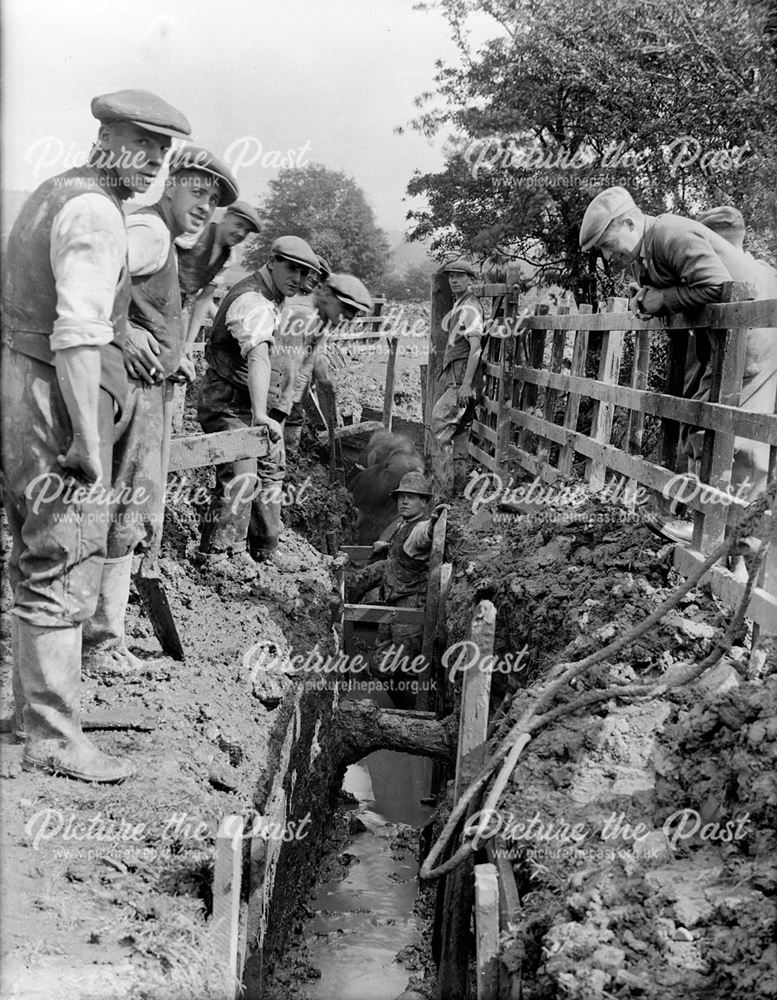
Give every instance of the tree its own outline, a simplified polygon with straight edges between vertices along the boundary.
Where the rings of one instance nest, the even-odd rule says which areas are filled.
[[[408,264],[401,273],[393,272],[385,276],[382,282],[381,288],[386,297],[397,301],[408,302],[426,301],[430,296],[431,277],[436,268],[432,262]]]
[[[259,209],[262,225],[261,233],[252,239],[243,256],[244,266],[254,268],[265,263],[274,239],[284,235],[296,235],[305,239],[317,253],[326,258],[333,270],[354,273],[369,285],[379,281],[385,270],[388,257],[388,244],[384,233],[376,224],[373,213],[360,187],[344,173],[329,169],[319,164],[310,164],[302,168],[283,168],[277,178],[269,183],[269,192]]]
[[[436,255],[473,252],[494,262],[516,258],[540,267],[539,279],[549,271],[587,302],[595,299],[594,257],[578,252],[578,227],[585,207],[595,193],[612,184],[625,185],[648,212],[673,211],[693,215],[715,204],[734,203],[759,233],[773,241],[777,225],[774,191],[777,174],[777,67],[773,54],[769,4],[763,0],[585,0],[439,0],[462,54],[461,67],[437,66],[437,92],[418,99],[422,107],[436,97],[445,103],[425,111],[412,125],[429,137],[452,125],[443,171],[413,176],[407,192],[426,196],[428,208],[408,213],[415,225],[411,239],[431,239]],[[491,14],[499,33],[475,55],[466,42],[466,19],[475,9]]]

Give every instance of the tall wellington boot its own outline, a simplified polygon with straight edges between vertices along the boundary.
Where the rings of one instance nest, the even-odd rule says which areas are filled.
[[[135,770],[128,762],[104,753],[83,734],[80,723],[81,626],[41,627],[19,619],[18,626],[19,671],[25,699],[24,718],[26,737],[22,766],[28,770],[41,769],[52,773],[90,782],[119,782],[131,776]]]

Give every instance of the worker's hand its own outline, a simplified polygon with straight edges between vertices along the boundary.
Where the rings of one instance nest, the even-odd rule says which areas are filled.
[[[457,402],[459,406],[467,406],[473,395],[472,387],[462,383],[457,392]]]
[[[282,439],[283,432],[281,424],[277,421],[264,414],[254,414],[252,418],[252,426],[264,426],[268,428],[269,435],[271,443],[276,443]]]
[[[194,381],[196,377],[196,372],[194,362],[192,358],[185,354],[181,359],[177,371],[173,377],[177,381],[183,381],[190,383]]]
[[[70,471],[77,480],[88,483],[94,483],[102,478],[102,469],[100,456],[99,439],[92,441],[86,441],[79,435],[75,435],[73,440],[66,454],[57,456],[57,461],[62,468]]]
[[[450,510],[450,505],[442,503],[435,506],[430,517],[431,524],[435,524],[444,511]]]
[[[664,294],[662,290],[655,288],[649,287],[642,293],[642,308],[643,312],[651,316],[655,316],[662,312],[665,307]]]
[[[130,324],[127,330],[127,336],[124,348],[124,358],[126,370],[131,377],[142,380],[148,384],[153,384],[163,379],[158,359],[162,349],[153,335],[144,329]]]
[[[373,555],[380,555],[388,551],[390,544],[388,541],[382,540],[376,540],[373,544]]]

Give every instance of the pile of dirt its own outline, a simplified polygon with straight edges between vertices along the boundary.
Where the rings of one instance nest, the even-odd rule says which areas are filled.
[[[496,848],[511,859],[523,905],[518,919],[502,942],[502,958],[527,1000],[686,997],[696,1000],[767,998],[777,990],[775,829],[777,825],[777,678],[747,665],[749,637],[745,631],[730,654],[691,688],[679,688],[654,699],[626,705],[613,701],[558,720],[532,739],[513,774],[500,807]],[[497,606],[496,654],[513,671],[495,675],[497,693],[513,692],[512,717],[525,706],[524,688],[546,677],[554,663],[579,659],[633,628],[666,598],[678,578],[671,569],[670,550],[637,519],[631,519],[622,508],[591,498],[572,512],[556,506],[506,518],[490,508],[473,515],[460,503],[450,532],[455,564],[449,614],[453,641],[466,638],[474,600],[488,596]],[[731,614],[702,586],[692,590],[668,616],[638,642],[580,679],[562,701],[594,688],[669,677],[680,664],[697,662],[708,654]]]

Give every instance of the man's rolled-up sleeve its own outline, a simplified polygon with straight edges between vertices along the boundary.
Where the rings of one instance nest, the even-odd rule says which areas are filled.
[[[271,349],[274,343],[273,335],[278,319],[278,313],[275,307],[267,298],[256,292],[247,292],[237,297],[227,311],[226,324],[229,331],[239,344],[242,356],[246,357],[249,351],[263,343],[268,343]]]
[[[53,351],[83,346],[99,346],[112,342],[115,330],[111,320],[118,283],[126,266],[127,246],[123,214],[102,194],[88,193],[70,199],[53,220],[50,243],[50,260],[57,291],[57,314],[50,342]]]

